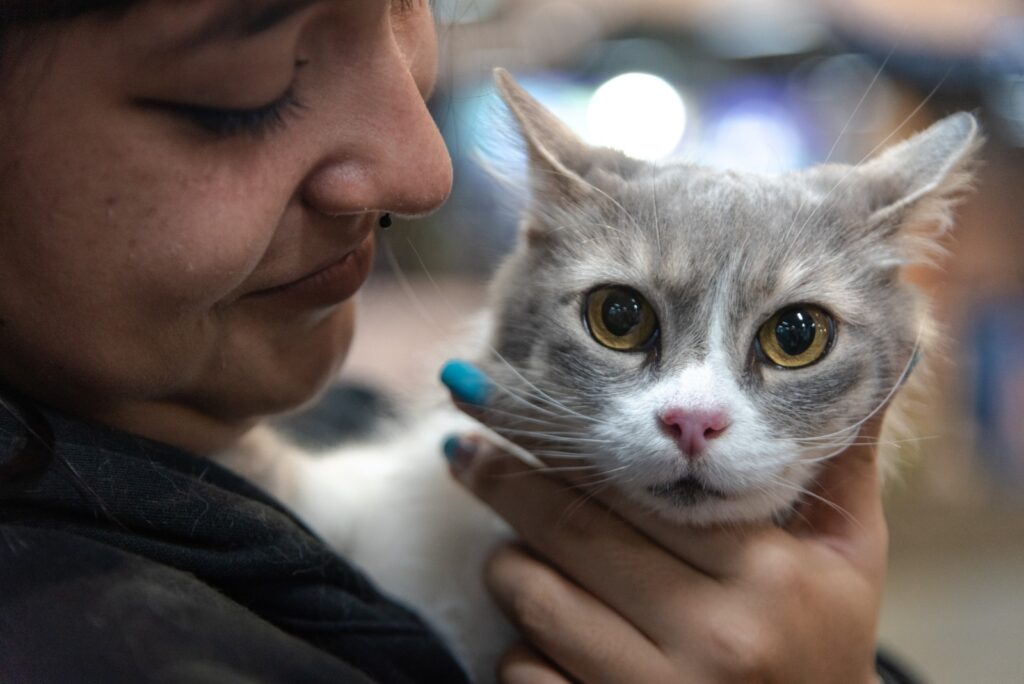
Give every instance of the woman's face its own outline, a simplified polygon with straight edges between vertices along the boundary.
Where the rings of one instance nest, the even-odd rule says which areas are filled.
[[[100,421],[197,450],[216,449],[244,428],[253,416],[290,408],[314,396],[343,360],[353,331],[352,295],[365,277],[372,253],[372,232],[382,211],[413,215],[436,209],[450,191],[451,171],[448,154],[423,102],[435,81],[436,37],[426,0],[148,0],[116,20],[91,14],[70,23],[39,26],[7,34],[0,84],[0,377],[29,394]]]

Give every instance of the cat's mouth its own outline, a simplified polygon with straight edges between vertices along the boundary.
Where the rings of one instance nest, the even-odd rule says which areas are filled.
[[[694,476],[688,476],[669,483],[648,486],[646,491],[659,498],[665,499],[678,506],[692,506],[711,499],[726,499],[728,494],[710,487]]]

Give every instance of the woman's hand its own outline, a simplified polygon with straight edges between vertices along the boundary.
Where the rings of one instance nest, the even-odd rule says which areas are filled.
[[[805,682],[876,682],[873,668],[876,631],[886,563],[887,531],[881,506],[874,447],[854,446],[835,459],[819,480],[815,493],[829,503],[811,498],[785,530],[771,525],[702,529],[673,524],[637,511],[622,501],[581,501],[581,494],[478,438],[459,448],[452,467],[457,479],[515,527],[524,542],[499,549],[488,567],[487,580],[497,601],[529,642],[510,651],[499,668],[503,682],[717,682],[724,681]],[[870,443],[878,432],[874,424],[861,435]]]
[[[528,641],[513,648],[498,667],[503,682],[657,683],[662,682],[873,682],[876,631],[886,564],[887,530],[882,510],[874,446],[854,446],[832,460],[817,482],[813,497],[808,497],[786,529],[769,524],[700,529],[671,523],[642,512],[621,499],[594,499],[540,472],[477,436],[447,445],[456,478],[515,528],[523,541],[498,550],[487,569],[487,580],[494,596]],[[861,434],[858,444],[876,441],[880,420],[873,420]]]

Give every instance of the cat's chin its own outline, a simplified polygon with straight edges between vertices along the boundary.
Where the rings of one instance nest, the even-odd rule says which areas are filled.
[[[671,521],[690,525],[707,526],[734,523],[762,522],[783,519],[794,505],[795,499],[789,491],[774,492],[759,489],[755,491],[730,493],[718,491],[685,478],[679,481],[650,488],[641,495],[642,503],[661,517]]]

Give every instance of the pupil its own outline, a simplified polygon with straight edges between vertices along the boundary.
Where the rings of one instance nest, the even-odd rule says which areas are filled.
[[[618,291],[613,291],[606,299],[603,305],[602,316],[604,325],[609,332],[618,337],[622,337],[626,335],[642,321],[642,306],[636,297],[626,292]]]
[[[779,318],[775,330],[775,335],[781,349],[790,356],[796,356],[806,351],[814,341],[816,332],[816,325],[812,316],[803,311],[796,310],[785,314]]]

